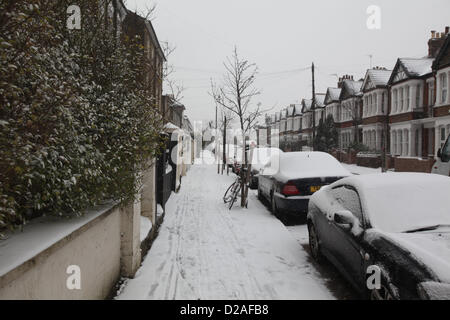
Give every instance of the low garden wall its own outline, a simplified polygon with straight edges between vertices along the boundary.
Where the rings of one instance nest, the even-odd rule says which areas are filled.
[[[395,157],[394,159],[394,163],[395,171],[398,172],[421,172],[430,173],[432,169],[432,167],[435,161],[433,158],[429,159],[410,158],[402,157]]]

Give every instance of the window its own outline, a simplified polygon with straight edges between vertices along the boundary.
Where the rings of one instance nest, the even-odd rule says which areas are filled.
[[[398,90],[400,91],[400,95],[399,99],[400,101],[400,105],[399,110],[400,112],[403,111],[404,101],[404,90],[405,89],[401,88]]]
[[[397,112],[398,108],[398,91],[396,88],[393,92],[394,108],[393,108],[394,110],[393,111],[394,113]]]
[[[405,93],[406,97],[404,98],[406,98],[405,111],[408,110],[409,110],[410,106],[410,87],[408,86],[406,86]]]
[[[421,153],[419,149],[420,139],[419,141],[420,135],[420,129],[416,129],[415,132],[415,148],[414,153],[415,151],[415,156],[420,156]]]
[[[397,154],[401,156],[403,153],[402,154],[403,149],[402,151],[403,143],[403,136],[402,131],[398,131],[397,134],[398,143],[397,144]]]
[[[397,155],[397,136],[396,131],[393,131],[392,136],[392,144],[391,142],[392,148],[392,152],[391,152],[393,156]]]
[[[364,101],[363,114],[365,116],[367,116],[367,107],[368,97],[366,97],[368,96],[364,97]]]
[[[445,103],[447,100],[447,94],[448,86],[447,75],[448,74],[444,73],[440,75],[441,89],[441,103]]]
[[[404,138],[403,154],[404,156],[408,156],[409,154],[409,132],[406,128],[403,132]]]
[[[342,208],[348,210],[362,223],[363,219],[362,210],[359,195],[354,189],[350,187],[342,186],[331,190],[331,193],[336,200]]]
[[[421,90],[421,85],[417,85],[416,90],[415,104],[416,108],[420,108],[421,106],[420,100]]]
[[[434,86],[434,82],[430,82],[428,88],[428,104],[429,106],[433,106],[434,104]]]
[[[374,94],[374,108],[373,113],[376,114],[377,112],[377,94]]]

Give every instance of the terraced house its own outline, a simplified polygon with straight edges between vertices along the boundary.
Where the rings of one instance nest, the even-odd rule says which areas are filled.
[[[359,126],[361,122],[362,106],[362,93],[361,89],[363,81],[355,81],[352,76],[346,75],[340,79],[338,87],[342,89],[341,90],[339,97],[340,104],[339,105],[340,110],[339,114],[339,118],[335,120],[336,124],[339,129],[339,147],[340,151],[344,152],[355,142],[360,142],[361,138],[362,132]]]
[[[435,150],[442,147],[446,138],[450,133],[450,58],[450,41],[449,28],[446,27],[445,41],[442,46],[433,63],[432,67],[436,80],[436,92],[435,103],[433,109],[433,115],[435,122],[436,134],[437,138],[435,142]]]
[[[399,58],[391,75],[389,82],[391,101],[389,116],[390,142],[390,166],[394,167],[396,171],[420,171],[429,172],[434,161],[435,153],[448,134],[449,117],[448,110],[448,100],[446,96],[448,71],[442,62],[445,55],[444,44],[448,42],[448,26],[445,33],[437,33],[433,31],[428,43],[429,47],[428,56],[423,58]]]
[[[312,108],[312,99],[302,99],[301,105],[291,105],[271,117],[271,127],[276,128],[279,122],[281,142],[288,147],[285,151],[306,150],[305,146],[312,147],[314,125],[316,130],[320,120],[332,114],[338,133],[338,148],[332,153],[341,161],[379,168],[383,163],[396,171],[409,171],[430,172],[438,149],[442,146],[450,133],[450,44],[449,27],[445,27],[445,32],[432,31],[428,44],[428,55],[421,58],[398,58],[392,71],[382,67],[377,67],[367,70],[364,78],[357,81],[350,75],[345,75],[339,79],[337,88],[329,87],[325,94],[316,94],[314,111]],[[368,149],[361,152],[362,147],[354,148],[360,142]],[[382,155],[386,156],[383,162]]]
[[[337,88],[329,87],[327,90],[324,101],[325,109],[325,118],[331,115],[335,121],[339,119],[340,113],[340,102],[339,97],[341,92],[341,88]]]

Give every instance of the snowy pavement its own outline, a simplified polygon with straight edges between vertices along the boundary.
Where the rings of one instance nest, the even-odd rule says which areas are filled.
[[[341,163],[344,167],[345,168],[352,173],[355,174],[359,175],[363,174],[382,173],[381,168],[373,168],[358,166],[355,164],[351,164]]]
[[[129,279],[116,299],[336,299],[337,297],[328,286],[328,280],[323,278],[304,248],[279,221],[257,199],[255,192],[250,193],[248,209],[242,209],[235,206],[230,212],[223,203],[222,196],[228,185],[232,183],[234,175],[226,176],[217,175],[215,165],[194,165],[183,180],[179,194],[173,194],[166,205],[166,213],[157,238],[134,279]]]

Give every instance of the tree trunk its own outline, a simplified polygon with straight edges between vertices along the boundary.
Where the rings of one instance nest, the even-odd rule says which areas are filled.
[[[227,119],[228,118],[224,117],[224,122],[223,139],[223,150],[222,155],[223,159],[222,164],[222,175],[223,175],[225,167],[226,165],[227,167],[226,149],[226,137],[227,123]]]

